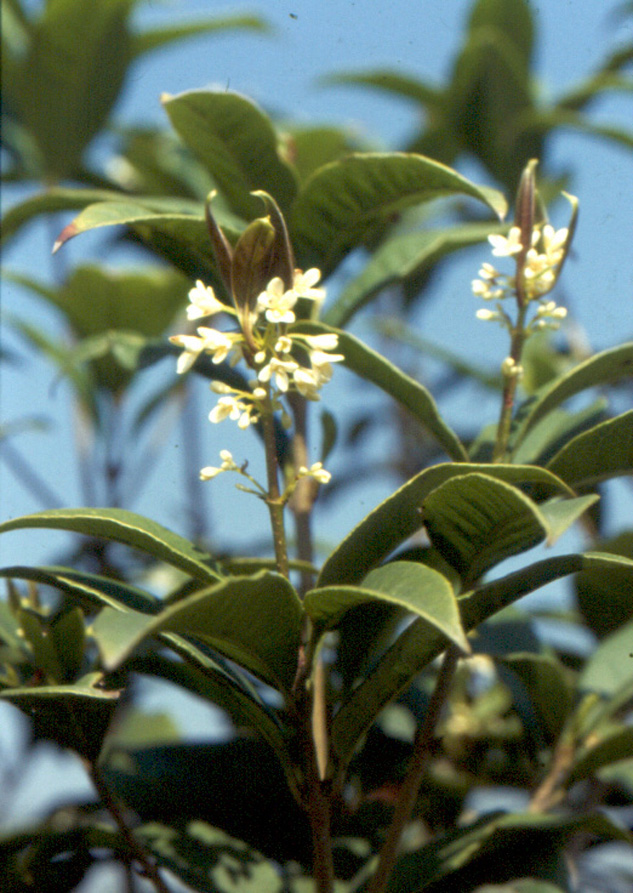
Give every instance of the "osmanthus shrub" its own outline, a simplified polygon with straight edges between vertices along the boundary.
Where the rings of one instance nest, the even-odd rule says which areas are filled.
[[[182,883],[197,891],[400,893],[464,891],[551,893],[572,890],[578,865],[605,841],[631,848],[631,834],[621,819],[632,793],[633,555],[630,531],[601,542],[603,483],[633,471],[633,410],[617,411],[619,393],[633,376],[633,342],[580,358],[565,358],[542,339],[567,321],[557,288],[573,243],[579,201],[566,193],[571,212],[565,227],[551,224],[531,155],[517,163],[519,118],[533,116],[532,142],[544,149],[545,111],[539,118],[527,88],[530,46],[525,36],[526,3],[477,2],[447,100],[418,89],[416,96],[444,111],[419,141],[429,149],[438,138],[453,159],[474,144],[498,183],[520,176],[510,225],[504,196],[420,152],[361,152],[330,131],[281,141],[269,117],[237,93],[196,90],[162,99],[181,145],[146,133],[143,152],[128,133],[128,188],[81,173],[82,142],[65,157],[23,96],[21,107],[47,171],[77,177],[82,187],[54,187],[9,211],[9,233],[40,212],[79,210],[58,236],[57,247],[83,232],[121,226],[164,264],[156,272],[113,275],[96,266],[76,268],[57,290],[22,276],[22,281],[64,311],[76,343],[70,353],[27,326],[30,336],[67,376],[96,441],[113,449],[113,428],[142,371],[169,359],[169,382],[141,407],[121,452],[142,458],[136,436],[170,400],[182,400],[196,374],[210,381],[210,395],[188,432],[207,416],[219,440],[231,422],[244,433],[244,450],[190,458],[194,504],[222,475],[237,475],[236,509],[222,532],[231,535],[246,499],[263,503],[270,523],[269,549],[248,554],[214,547],[212,537],[185,537],[129,509],[112,487],[103,508],[55,508],[3,522],[0,532],[41,528],[79,533],[90,546],[61,565],[4,567],[8,598],[0,603],[1,697],[28,716],[34,741],[47,740],[79,757],[93,784],[97,803],[74,802],[0,838],[0,877],[13,890],[74,890],[97,862],[122,865],[130,890],[142,879],[162,893]],[[479,242],[493,249],[464,293],[463,312],[502,325],[509,344],[486,381],[499,398],[498,421],[493,425],[473,406],[467,436],[448,423],[428,387],[344,326],[387,285],[413,290],[437,260]],[[380,416],[386,427],[405,417],[427,447],[427,458],[324,555],[312,541],[318,498],[355,470],[336,471],[335,415],[325,413],[315,441],[315,412],[342,366],[370,385],[397,411]],[[181,741],[170,719],[146,715],[135,697],[138,677],[162,681],[224,711],[235,734],[223,743]],[[553,618],[595,637],[593,653],[544,643],[537,622],[517,605],[523,596],[575,574],[579,609]],[[464,113],[476,85],[492,84],[505,95],[513,149],[505,151],[491,106],[480,125],[495,132],[485,150]],[[416,228],[429,203],[457,199],[461,220],[443,228]],[[551,546],[576,523],[589,547],[565,554],[531,550]],[[337,296],[333,276],[354,251],[365,265]],[[495,53],[514,78],[495,79],[481,47]],[[481,383],[482,374],[451,356],[452,369]],[[56,31],[60,0],[36,27]],[[250,470],[255,446],[263,453],[263,480]],[[10,3],[15,20],[28,34],[28,18]],[[384,77],[382,84],[402,93],[405,81]],[[116,25],[127,35],[124,3]]]

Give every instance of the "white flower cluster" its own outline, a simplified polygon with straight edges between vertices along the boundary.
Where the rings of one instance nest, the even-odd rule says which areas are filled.
[[[338,346],[338,335],[332,334],[312,335],[288,332],[287,326],[296,321],[294,309],[299,298],[305,298],[321,304],[325,296],[325,290],[316,286],[320,278],[320,271],[314,268],[305,272],[295,271],[293,287],[287,290],[280,277],[273,278],[257,299],[252,337],[257,349],[254,354],[241,331],[227,332],[203,326],[197,327],[197,335],[174,335],[169,340],[184,349],[177,362],[177,373],[184,373],[190,369],[201,354],[209,354],[214,365],[227,360],[232,367],[241,359],[246,359],[257,375],[249,384],[249,390],[240,390],[218,381],[212,383],[211,389],[221,397],[209,415],[210,422],[217,423],[229,417],[243,430],[258,421],[263,411],[281,412],[282,424],[289,428],[290,419],[281,401],[282,395],[292,390],[313,401],[320,400],[319,390],[333,375],[332,364],[344,360],[343,354],[332,353]],[[218,300],[212,288],[199,281],[189,293],[188,320],[195,320],[223,312],[238,318],[237,311]],[[229,453],[225,450],[226,456],[220,468],[204,468],[200,476],[207,481],[224,470],[235,470]],[[330,475],[319,465],[300,471],[326,484]]]
[[[521,268],[523,296],[526,302],[538,301],[535,315],[528,328],[533,331],[547,327],[556,329],[567,313],[566,308],[557,306],[554,301],[547,301],[543,298],[555,285],[565,253],[569,233],[567,228],[555,230],[550,224],[533,228],[530,245]],[[517,293],[516,277],[500,273],[491,263],[484,263],[479,271],[479,278],[472,281],[472,289],[475,296],[487,301],[500,301]],[[496,257],[514,257],[523,251],[520,227],[512,226],[507,237],[499,235],[489,235],[488,240],[493,247],[492,255]],[[496,320],[508,327],[511,322],[499,303],[495,311],[484,308],[477,311],[477,318],[484,320]]]

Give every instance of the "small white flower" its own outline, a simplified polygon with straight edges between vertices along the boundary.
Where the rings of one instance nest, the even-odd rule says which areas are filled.
[[[274,357],[258,372],[258,377],[259,381],[265,383],[269,381],[274,377],[274,382],[277,388],[284,393],[289,389],[290,377],[299,367],[295,361],[285,361]]]
[[[316,335],[310,335],[302,336],[303,340],[308,344],[311,349],[318,350],[327,351],[336,349],[338,346],[338,336],[334,333],[326,333],[328,334]]]
[[[225,360],[233,347],[235,336],[228,335],[223,332],[211,328],[203,327],[199,327],[197,331],[203,342],[203,350],[212,354],[212,363],[219,364]]]
[[[325,289],[321,288],[313,288],[321,277],[320,271],[316,268],[311,268],[304,273],[298,269],[294,271],[293,289],[298,297],[308,298],[315,301],[319,304],[322,303],[325,297]]]
[[[194,364],[196,360],[203,350],[204,346],[202,339],[195,336],[181,335],[175,335],[170,337],[170,342],[175,344],[180,347],[184,348],[177,361],[177,373],[182,374],[188,371]]]
[[[296,303],[298,296],[294,290],[286,290],[283,281],[280,277],[274,277],[268,284],[266,290],[260,294],[257,300],[257,306],[258,312],[265,311],[265,316],[268,321],[275,324],[295,322],[295,315],[292,309]]]
[[[293,373],[293,381],[299,393],[308,400],[319,401],[320,397],[318,392],[321,385],[319,377],[314,370],[301,367]]]
[[[216,314],[223,311],[231,311],[222,302],[217,299],[212,288],[203,284],[201,280],[197,280],[195,287],[189,291],[190,306],[187,307],[187,318],[191,320]]]
[[[521,231],[519,227],[512,226],[507,237],[495,234],[488,236],[488,241],[493,247],[492,255],[499,257],[512,256],[520,252],[523,247],[520,241]]]
[[[228,417],[235,421],[239,419],[241,414],[246,408],[245,404],[240,401],[236,396],[228,395],[220,397],[216,405],[209,415],[209,420],[213,423],[219,423]]]

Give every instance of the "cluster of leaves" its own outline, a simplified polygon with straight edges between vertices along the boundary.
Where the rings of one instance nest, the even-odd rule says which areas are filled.
[[[390,71],[338,77],[408,96],[422,106],[427,122],[407,152],[360,152],[345,132],[329,128],[278,131],[273,121],[250,100],[234,93],[196,90],[162,100],[175,134],[118,127],[119,164],[97,172],[85,162],[88,144],[103,128],[136,56],[175,39],[223,27],[263,27],[258,20],[232,19],[137,34],[128,27],[133,0],[90,0],[90,42],[84,40],[85,0],[49,0],[39,18],[29,19],[18,0],[2,0],[7,22],[3,60],[12,180],[38,180],[47,186],[5,214],[4,237],[9,239],[36,216],[79,210],[59,236],[58,247],[80,233],[115,226],[164,264],[146,273],[111,272],[98,265],[76,267],[57,288],[24,276],[13,276],[63,313],[76,345],[71,350],[20,320],[19,330],[68,376],[100,450],[114,436],[111,423],[144,370],[175,352],[162,337],[181,308],[188,284],[200,278],[223,295],[223,282],[211,249],[204,200],[215,188],[214,217],[232,244],[263,209],[254,191],[269,193],[284,216],[299,268],[319,267],[327,279],[354,250],[365,249],[365,267],[327,307],[320,322],[296,322],[301,331],[337,334],[346,366],[391,399],[428,445],[427,460],[335,546],[319,569],[304,561],[292,564],[303,585],[295,587],[268,559],[220,555],[125,508],[110,464],[104,473],[103,508],[53,509],[4,522],[0,531],[43,528],[81,533],[92,546],[65,566],[5,567],[9,598],[0,605],[2,697],[30,717],[33,735],[79,754],[99,794],[99,807],[80,803],[54,812],[38,826],[4,836],[0,856],[11,889],[72,890],[94,863],[105,858],[140,864],[158,889],[168,889],[156,866],[203,892],[304,890],[313,870],[319,890],[490,891],[552,892],[570,889],[569,845],[632,840],[616,815],[633,791],[631,704],[633,697],[633,532],[601,542],[600,486],[633,471],[633,411],[615,414],[603,393],[633,377],[633,344],[618,345],[559,371],[540,357],[543,381],[517,410],[504,463],[491,463],[494,434],[464,435],[450,428],[427,387],[343,328],[386,286],[397,284],[405,307],[420,295],[439,260],[504,228],[474,213],[505,215],[505,198],[448,168],[465,152],[478,158],[495,182],[511,190],[530,157],[547,158],[547,137],[561,126],[576,126],[631,146],[632,135],[593,125],[583,110],[603,90],[629,87],[622,69],[632,53],[616,53],[586,83],[545,110],[538,106],[531,74],[532,17],[523,0],[477,0],[450,84],[436,89]],[[139,675],[169,682],[224,710],[239,734],[223,744],[159,743],[161,733],[134,713],[131,683]],[[462,655],[447,699],[448,709],[426,751],[422,792],[416,799],[406,843],[384,887],[372,887],[377,857],[411,770],[417,741],[442,679],[436,658]],[[571,646],[545,647],[533,619],[513,606],[523,595],[575,573],[579,607],[570,620],[587,627],[600,643],[586,662]],[[173,395],[185,403],[188,385],[172,380],[141,407],[119,460],[133,479],[147,456],[134,454],[134,438]],[[580,519],[597,539],[589,552],[522,560],[508,573],[501,563],[553,542]],[[324,801],[332,817],[334,883],[313,863],[315,816]],[[142,554],[144,568],[170,568],[172,582],[159,598],[117,544]],[[519,811],[481,811],[476,797],[497,786],[522,794]],[[419,211],[439,199],[453,199],[454,222],[435,225]],[[200,360],[195,372],[234,385],[237,371]],[[280,436],[278,448],[282,465],[289,446]],[[463,378],[473,371],[452,363]],[[423,531],[425,545],[410,544]]]

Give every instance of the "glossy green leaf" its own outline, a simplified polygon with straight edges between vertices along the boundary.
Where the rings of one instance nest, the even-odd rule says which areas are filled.
[[[612,729],[606,734],[602,735],[598,732],[591,735],[591,746],[584,750],[575,762],[568,780],[571,784],[594,775],[602,769],[622,760],[630,760],[633,754],[633,727],[622,727],[616,730]]]
[[[459,463],[447,463],[430,467],[419,473],[373,510],[339,545],[326,560],[319,576],[319,586],[360,582],[366,573],[382,561],[398,546],[422,527],[423,521],[421,510],[422,504],[432,491],[453,477],[474,473],[484,474],[509,484],[537,483],[544,485],[549,492],[565,491],[565,485],[546,471],[530,466],[517,466]]]
[[[539,505],[540,514],[545,520],[548,528],[547,545],[552,545],[593,505],[599,501],[599,497],[596,493],[586,496],[569,499],[554,498]]]
[[[0,524],[0,533],[20,529],[46,528],[70,531],[93,537],[99,537],[121,543],[144,552],[158,560],[173,565],[196,579],[208,582],[216,582],[220,577],[210,564],[211,558],[186,539],[162,526],[138,514],[122,509],[81,508],[52,510],[16,518]]]
[[[614,631],[633,617],[633,595],[630,578],[626,570],[615,567],[614,568],[584,571],[577,575],[575,582],[577,602],[585,621],[598,637],[603,637]],[[600,551],[633,559],[633,530],[624,532],[613,538],[597,543],[595,548]]]
[[[124,347],[121,343],[124,338],[133,339],[137,333],[146,337],[137,340],[137,354],[145,343],[145,339],[161,335],[185,304],[189,283],[182,275],[167,269],[149,269],[142,272],[127,270],[107,270],[97,265],[81,265],[75,267],[65,283],[58,288],[50,288],[27,276],[13,276],[13,280],[29,288],[61,311],[64,315],[74,335],[79,339],[97,338],[90,341],[86,340],[75,350],[62,349],[63,371],[68,373],[75,385],[82,380],[80,371],[76,371],[81,362],[91,361],[95,384],[116,394],[127,387],[136,369],[120,361]],[[112,330],[123,330],[117,337]]]
[[[579,364],[568,373],[548,385],[528,403],[519,423],[513,442],[515,448],[521,443],[530,429],[549,412],[580,392],[589,389],[619,382],[633,376],[633,341],[600,353]]]
[[[426,530],[432,543],[444,558],[459,572],[463,579],[472,582],[480,578],[487,570],[507,558],[532,548],[547,537],[549,532],[547,523],[536,504],[517,488],[485,474],[472,473],[454,476],[433,490],[423,501],[420,508]]]
[[[120,582],[110,578],[63,567],[35,567],[13,566],[0,569],[0,578],[28,580],[56,588],[70,596],[88,610],[108,606],[121,610],[130,609],[148,613],[155,613],[160,604],[159,600],[150,594],[130,584]]]
[[[457,250],[484,241],[490,234],[507,229],[489,223],[471,223],[440,230],[427,230],[390,236],[375,250],[360,274],[349,282],[333,304],[328,307],[323,316],[323,322],[336,327],[344,327],[355,314],[383,289],[394,283],[403,282],[409,277],[418,275],[446,256]]]
[[[421,564],[408,561],[395,561],[370,572],[365,578],[361,586],[332,586],[315,589],[307,593],[304,603],[305,609],[317,626],[326,629],[335,627],[345,613],[360,604],[377,601],[403,609],[424,619],[465,652],[469,651],[469,645],[461,625],[457,602],[451,583],[438,572]]]
[[[296,183],[294,174],[279,152],[277,135],[268,117],[251,101],[236,93],[207,90],[192,90],[175,96],[163,97],[163,104],[173,126],[183,141],[209,172],[234,211],[247,220],[261,213],[260,203],[249,194],[255,190],[263,190],[271,194],[285,213],[296,194]]]
[[[45,4],[42,15],[35,21],[24,53],[15,56],[3,64],[3,87],[7,104],[33,139],[39,152],[40,177],[53,181],[71,177],[77,173],[84,151],[93,138],[102,128],[122,88],[130,59],[128,19],[134,0],[54,0]]]
[[[356,374],[378,386],[404,407],[429,431],[450,457],[458,461],[466,460],[467,455],[457,436],[444,421],[430,392],[421,384],[403,372],[396,366],[354,336],[342,331],[333,329],[320,323],[309,323],[301,322],[290,331],[320,334],[335,331],[338,337],[338,351],[344,355],[344,365]]]
[[[547,464],[547,468],[574,488],[593,486],[603,480],[615,477],[633,474],[633,409],[623,414],[593,427],[588,431],[581,433],[563,447]]]
[[[211,645],[215,650],[271,683],[287,690],[291,687],[296,671],[301,632],[302,608],[295,591],[288,581],[279,575],[263,571],[251,577],[233,577],[176,602],[154,617],[139,614],[123,613],[107,608],[98,616],[92,629],[106,665],[110,668],[120,665],[145,638],[163,632],[171,632],[194,637]]]
[[[43,192],[38,193],[13,206],[5,212],[2,218],[2,230],[1,239],[4,243],[17,234],[23,226],[41,215],[52,214],[68,210],[78,210],[94,203],[119,200],[122,193],[101,189],[82,189],[54,187]]]
[[[297,128],[289,126],[288,153],[291,157],[294,166],[301,181],[305,180],[317,170],[324,165],[337,160],[346,155],[359,150],[358,140],[353,133],[339,128],[327,126],[318,126]]]
[[[62,682],[71,682],[79,676],[84,662],[85,644],[85,622],[83,613],[79,607],[74,607],[69,610],[65,610],[55,618],[50,627],[49,634],[52,644],[55,649],[60,665]]]
[[[525,653],[514,653],[504,657],[503,662],[519,677],[538,716],[547,741],[552,744],[558,738],[573,707],[574,694],[570,680],[565,674],[564,668],[554,655],[548,655]]]
[[[115,709],[119,692],[101,687],[103,676],[99,673],[92,673],[73,684],[57,685],[31,686],[0,691],[0,697],[12,703],[31,718],[36,732],[41,737],[52,739],[63,747],[71,748],[92,761],[98,757],[104,736]]]
[[[333,719],[330,744],[344,767],[351,757],[358,742],[371,726],[382,709],[410,684],[414,677],[440,654],[446,646],[445,637],[423,620],[419,619],[408,626],[372,669],[366,678],[350,695]],[[616,566],[627,569],[633,585],[633,562],[605,554],[589,553],[583,555],[569,555],[550,558],[535,563],[493,582],[483,584],[458,599],[463,628],[468,632],[475,629],[486,620],[523,597],[552,581],[587,568],[601,569]]]
[[[133,34],[131,42],[131,53],[133,57],[142,55],[153,50],[183,39],[217,33],[236,30],[241,31],[250,31],[258,33],[267,33],[269,28],[264,20],[258,16],[237,14],[226,16],[200,19],[156,28],[146,29],[139,33]]]
[[[513,461],[520,464],[534,464],[544,466],[571,439],[605,420],[608,401],[603,396],[584,409],[572,412],[561,409],[552,410],[531,428],[516,450],[512,452]]]
[[[290,223],[292,237],[299,264],[303,269],[317,265],[325,276],[332,272],[349,252],[365,240],[378,233],[393,216],[405,208],[443,198],[466,195],[483,202],[502,218],[506,210],[505,199],[495,190],[477,186],[448,167],[425,157],[406,153],[366,153],[353,155],[327,165],[315,172],[305,184],[294,203]]]
[[[617,630],[604,638],[586,663],[580,675],[578,683],[580,689],[586,691],[595,691],[609,696],[614,694],[623,685],[633,679],[633,649],[632,645],[633,637],[633,621],[630,621]],[[633,569],[633,560],[610,556],[614,563],[619,562],[623,568]],[[630,589],[633,591],[633,581]]]

